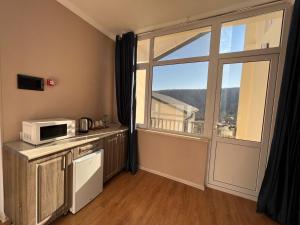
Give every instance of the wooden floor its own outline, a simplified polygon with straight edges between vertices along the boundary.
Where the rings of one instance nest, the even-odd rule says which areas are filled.
[[[54,225],[155,225],[251,225],[273,225],[278,224],[273,222],[266,217],[255,212],[256,206],[254,202],[211,189],[206,189],[205,192],[165,178],[143,171],[139,171],[135,176],[124,172],[105,185],[103,193],[87,206],[75,215],[69,214],[59,219]]]

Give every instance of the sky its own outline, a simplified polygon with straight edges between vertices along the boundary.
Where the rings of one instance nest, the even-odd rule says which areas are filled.
[[[153,73],[152,90],[182,89],[206,89],[207,85],[208,71],[208,62],[198,62],[196,63],[191,63],[161,66],[155,66],[153,69]],[[244,47],[245,31],[245,25],[238,25],[240,26],[223,27],[221,31],[220,51],[221,53],[241,51]],[[210,32],[200,38],[161,59],[161,60],[166,60],[190,57],[203,56],[208,55],[210,43]],[[223,71],[222,88],[239,87],[241,78],[242,66],[241,62],[234,64],[225,64],[223,67]]]
[[[196,63],[191,63],[181,64],[162,66],[155,66],[153,69],[153,74],[152,89],[156,91],[156,90],[175,89],[206,89],[207,85],[208,66],[208,62],[198,62]]]

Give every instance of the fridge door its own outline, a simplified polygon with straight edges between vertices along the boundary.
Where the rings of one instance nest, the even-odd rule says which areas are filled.
[[[103,188],[103,150],[100,150],[85,156],[73,161],[73,180],[72,193],[73,197],[72,206],[70,211],[74,214],[86,205],[98,195],[102,192]]]

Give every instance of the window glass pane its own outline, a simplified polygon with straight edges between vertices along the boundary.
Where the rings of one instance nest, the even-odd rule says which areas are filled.
[[[161,36],[154,39],[154,59],[159,61],[175,59],[194,57],[204,56],[208,56],[210,48],[211,28],[207,26],[206,28],[202,28],[173,34]]]
[[[146,70],[144,69],[142,70],[137,70],[136,79],[136,123],[139,124],[144,124],[145,122],[145,103],[146,85]]]
[[[283,11],[278,11],[270,13],[245,19],[229,22],[222,24],[221,32],[220,47],[220,53],[238,52],[241,51],[267,48],[278,47],[280,44],[281,32],[283,15]]]
[[[137,61],[138,65],[140,63],[148,63],[149,61],[150,45],[150,39],[148,39],[144,40],[138,41],[137,46]]]
[[[257,62],[253,62],[229,64],[224,64],[223,67],[221,95],[218,126],[218,136],[226,137],[259,142],[261,141],[262,128],[265,106],[265,102],[268,79],[270,61],[259,61]]]
[[[204,126],[205,104],[209,62],[198,62],[196,63],[191,63],[160,66],[155,66],[153,69],[152,94],[151,111],[151,127],[154,128],[187,133],[202,134]]]

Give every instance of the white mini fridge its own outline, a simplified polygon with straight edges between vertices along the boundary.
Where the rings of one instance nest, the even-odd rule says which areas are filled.
[[[77,212],[91,201],[101,193],[103,189],[103,149],[100,150],[85,156],[77,159],[73,161],[73,174],[72,197],[72,206],[70,210],[74,215]]]

